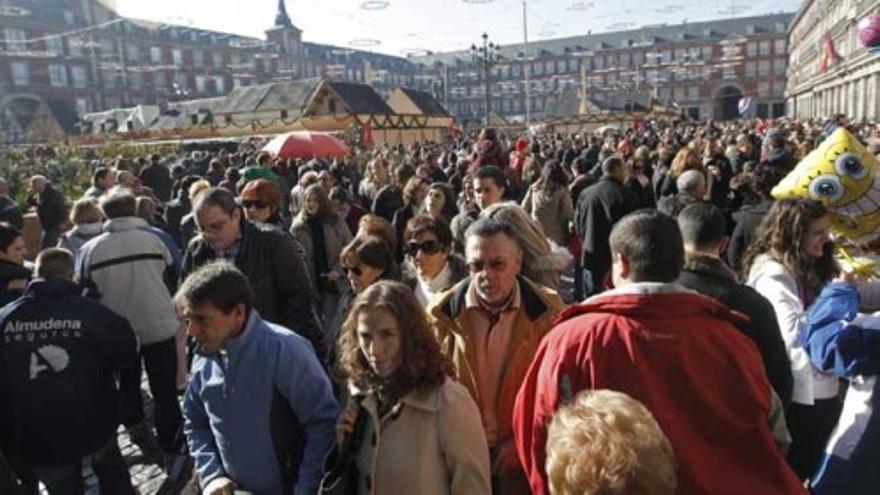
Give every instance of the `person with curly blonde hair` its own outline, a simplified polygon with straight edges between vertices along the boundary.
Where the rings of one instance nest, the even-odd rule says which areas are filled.
[[[706,169],[700,161],[700,151],[691,147],[683,147],[676,155],[672,161],[668,172],[661,187],[660,193],[661,197],[664,197],[676,194],[678,191],[676,182],[679,176],[690,170],[697,170],[705,175]]]
[[[432,494],[490,494],[489,451],[477,405],[464,386],[453,380],[453,363],[443,355],[422,307],[411,290],[402,283],[383,280],[370,285],[355,300],[339,338],[339,364],[355,392],[337,426],[337,443],[352,456],[348,459],[341,453],[338,461],[346,465],[353,461],[357,469],[357,493],[388,494],[409,493]]]
[[[676,459],[671,444],[649,410],[640,402],[623,393],[610,390],[588,390],[580,393],[567,405],[561,408],[552,419],[548,431],[546,468],[551,495],[671,495],[675,493],[677,481],[675,470]]]

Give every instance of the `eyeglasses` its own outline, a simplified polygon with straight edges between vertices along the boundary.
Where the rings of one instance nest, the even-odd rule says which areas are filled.
[[[418,256],[417,255],[420,250],[425,254],[430,255],[436,254],[442,250],[442,246],[438,240],[428,240],[421,243],[415,242],[410,242],[406,244],[405,252],[412,257]]]
[[[263,209],[269,207],[265,202],[258,200],[242,200],[241,202],[242,206],[246,209]]]
[[[502,259],[492,259],[488,263],[482,260],[469,261],[467,264],[468,270],[472,273],[478,273],[484,271],[488,265],[489,271],[502,272],[507,268],[507,261]]]
[[[359,267],[355,267],[343,266],[342,268],[346,273],[347,274],[352,274],[355,276],[360,277],[363,273],[362,269]]]
[[[197,228],[198,232],[205,234],[215,234],[221,232],[225,227],[232,217],[230,216],[225,219],[202,226],[197,224]]]

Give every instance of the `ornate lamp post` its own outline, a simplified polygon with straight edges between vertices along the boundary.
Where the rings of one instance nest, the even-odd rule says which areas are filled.
[[[488,34],[482,33],[482,45],[478,47],[476,44],[472,44],[471,49],[472,60],[474,64],[482,66],[484,74],[485,90],[485,123],[488,127],[491,108],[491,69],[500,61],[501,57],[499,52],[500,46],[490,42]]]

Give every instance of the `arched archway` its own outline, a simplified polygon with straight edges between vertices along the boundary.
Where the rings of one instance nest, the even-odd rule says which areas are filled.
[[[25,93],[16,93],[0,98],[0,133],[5,141],[9,143],[23,142],[30,137],[43,139],[53,136],[63,135],[60,125],[43,98],[33,94]]]
[[[733,120],[739,117],[738,103],[743,96],[742,90],[735,86],[731,85],[726,85],[719,88],[715,93],[713,101],[713,116],[714,120],[719,121]]]

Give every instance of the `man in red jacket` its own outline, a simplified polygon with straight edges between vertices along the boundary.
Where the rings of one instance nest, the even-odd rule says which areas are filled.
[[[689,495],[717,493],[783,494],[806,493],[778,450],[769,424],[775,403],[755,345],[733,325],[744,317],[717,302],[672,283],[678,277],[684,258],[681,234],[674,220],[654,210],[641,210],[623,218],[610,235],[614,289],[564,311],[555,327],[542,341],[518,395],[514,408],[513,429],[517,450],[534,495],[546,495],[545,451],[547,425],[557,409],[582,389],[610,389],[626,393],[645,404],[669,438],[678,460],[678,494]]]

